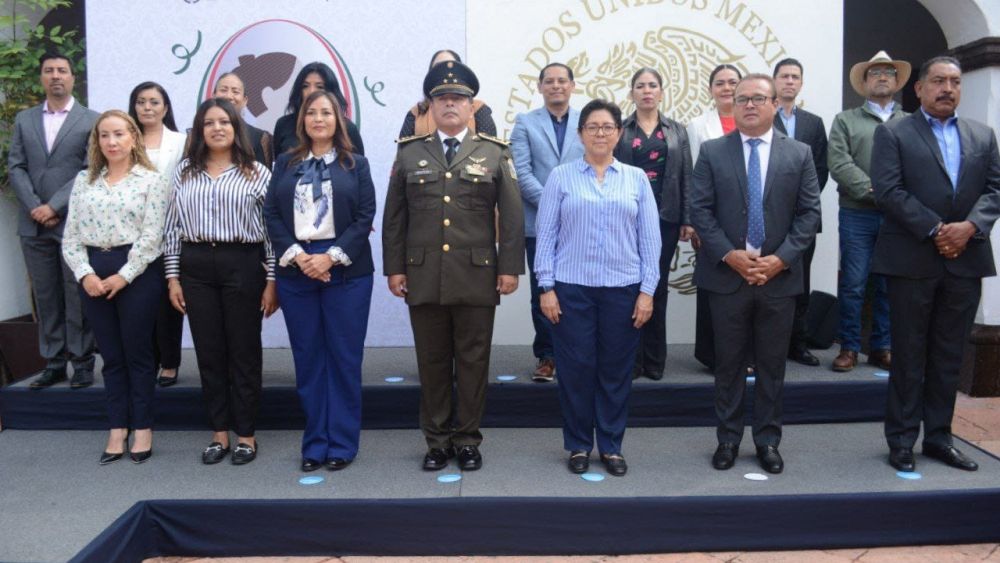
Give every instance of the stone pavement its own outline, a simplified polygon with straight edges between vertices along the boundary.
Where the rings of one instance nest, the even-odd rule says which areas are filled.
[[[366,556],[334,557],[283,557],[209,558],[165,557],[148,559],[145,563],[545,563],[553,562],[568,563],[719,563],[849,563],[959,563],[984,561],[1000,563],[1000,544],[973,544],[968,545],[901,547],[887,548],[760,552],[724,552],[634,555],[627,556],[509,557],[464,556],[460,557],[370,557]],[[972,398],[959,393],[953,425],[953,433],[1000,457],[1000,398]]]

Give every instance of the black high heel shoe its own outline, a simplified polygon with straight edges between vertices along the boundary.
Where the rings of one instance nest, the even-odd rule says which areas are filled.
[[[145,462],[151,458],[152,454],[152,446],[150,449],[143,451],[130,451],[129,455],[133,463],[140,464]]]
[[[128,449],[128,441],[130,433],[128,430],[125,437],[123,440],[122,452],[117,453],[103,452],[99,460],[99,465],[107,465],[123,458],[125,453]]]

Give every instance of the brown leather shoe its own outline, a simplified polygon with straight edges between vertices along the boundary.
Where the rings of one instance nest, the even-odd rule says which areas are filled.
[[[551,382],[554,380],[556,369],[553,358],[540,359],[532,376],[532,380],[536,382]]]
[[[834,360],[832,366],[833,371],[840,372],[847,372],[852,370],[856,367],[858,354],[858,352],[842,349],[838,355]]]
[[[873,350],[868,356],[867,363],[887,371],[891,368],[891,350]]]

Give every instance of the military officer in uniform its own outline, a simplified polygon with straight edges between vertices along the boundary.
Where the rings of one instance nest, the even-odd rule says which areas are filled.
[[[383,225],[384,270],[391,293],[406,300],[413,330],[421,385],[420,424],[429,448],[423,463],[423,470],[442,470],[455,455],[462,470],[476,470],[482,466],[480,422],[484,410],[495,310],[501,295],[511,294],[518,287],[518,275],[524,273],[524,238],[522,205],[512,158],[505,143],[488,135],[471,133],[467,127],[479,85],[474,72],[462,63],[451,61],[431,68],[422,85],[438,130],[431,134],[400,139],[386,198]]]

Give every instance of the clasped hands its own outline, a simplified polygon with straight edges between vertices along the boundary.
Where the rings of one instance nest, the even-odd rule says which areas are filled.
[[[30,215],[32,219],[47,228],[52,228],[57,225],[60,221],[58,214],[47,204],[42,204],[31,210]]]
[[[975,234],[977,229],[974,224],[968,221],[954,223],[943,223],[939,224],[936,235],[934,237],[934,242],[939,253],[947,259],[952,259],[956,258],[966,250],[969,241]]]
[[[749,285],[763,285],[774,279],[786,267],[784,262],[775,255],[759,256],[753,255],[745,250],[731,250],[722,260],[744,278]]]
[[[120,274],[114,274],[106,278],[102,279],[95,274],[88,274],[81,279],[81,284],[87,294],[91,297],[95,298],[105,296],[107,300],[111,300],[123,289],[129,284]]]

